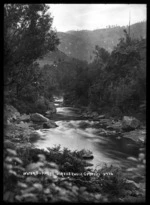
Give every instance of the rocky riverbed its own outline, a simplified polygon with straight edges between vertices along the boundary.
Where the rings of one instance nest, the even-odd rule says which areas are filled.
[[[30,115],[24,114],[20,114],[14,107],[10,105],[6,105],[4,113],[4,131],[5,139],[4,137],[5,146],[10,147],[16,148],[21,146],[22,147],[27,147],[32,146],[31,142],[32,143],[41,138],[41,136],[37,130],[45,128],[52,128],[57,127],[56,123],[52,120],[49,119],[38,113],[35,113]]]
[[[78,126],[82,129],[89,128],[96,128],[99,135],[104,136],[114,136],[118,138],[116,139],[126,138],[131,139],[136,144],[145,144],[146,136],[146,128],[140,121],[135,118],[127,116],[124,116],[122,120],[114,120],[113,118],[109,119],[106,118],[105,115],[98,115],[98,113],[94,112],[88,113],[90,112],[86,113],[82,113],[77,117],[79,118],[80,116],[81,121]],[[38,113],[30,114],[32,115],[22,114],[22,115],[12,106],[7,105],[5,111],[5,120],[7,116],[7,120],[4,121],[5,132],[5,141],[7,138],[7,142],[10,140],[15,143],[15,147],[19,145],[22,142],[26,141],[27,144],[38,140],[43,137],[42,136],[37,130],[48,129],[54,128],[58,126],[55,122],[55,121],[44,116]],[[57,117],[54,118],[57,119]]]

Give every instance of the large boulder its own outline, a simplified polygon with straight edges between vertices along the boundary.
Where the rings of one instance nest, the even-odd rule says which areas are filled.
[[[136,142],[140,143],[144,143],[146,139],[146,130],[135,130],[133,131],[127,132],[123,134],[124,139],[125,138],[129,138]]]
[[[122,122],[122,128],[123,130],[130,131],[140,127],[140,121],[133,117],[125,116],[124,115]]]
[[[49,119],[38,113],[33,113],[35,114],[31,114],[30,119],[34,122],[48,122],[49,120]]]
[[[43,128],[47,129],[52,128],[58,127],[58,126],[54,121],[50,120],[48,122],[44,122],[43,124]]]
[[[80,152],[82,159],[89,160],[93,159],[94,157],[91,151],[90,150],[86,150],[84,149],[80,151]]]

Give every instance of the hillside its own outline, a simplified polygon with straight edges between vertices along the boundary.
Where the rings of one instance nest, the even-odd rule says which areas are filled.
[[[99,45],[99,46],[104,48],[110,52],[113,50],[114,46],[116,46],[118,42],[121,37],[124,37],[124,34],[123,29],[129,29],[125,27],[121,27],[117,26],[119,27],[112,27],[104,29],[99,29],[92,31],[87,30],[75,31],[69,31],[65,33],[61,32],[57,34],[59,38],[61,43],[55,51],[47,53],[43,58],[35,61],[39,63],[40,67],[42,67],[47,64],[50,65],[57,63],[63,62],[67,63],[71,62],[71,63],[76,59],[84,61],[86,61],[89,63],[93,61],[94,56],[93,52],[95,49],[95,45]],[[142,22],[131,25],[130,31],[132,38],[139,38],[141,37],[145,38],[146,36],[146,22]]]
[[[58,48],[67,55],[81,60],[85,60],[90,63],[93,59],[94,55],[93,56],[93,51],[95,47],[95,45],[99,45],[99,46],[104,48],[110,52],[112,51],[114,46],[116,46],[120,38],[124,36],[123,31],[124,28],[128,29],[128,27],[123,27],[118,26],[114,27],[111,27],[103,29],[99,29],[91,31],[87,30],[75,31],[69,31],[65,33],[61,32],[58,32],[58,36],[60,40],[61,43]],[[131,37],[134,38],[138,38],[143,37],[141,38],[146,38],[146,22],[141,22],[131,25],[130,29]]]

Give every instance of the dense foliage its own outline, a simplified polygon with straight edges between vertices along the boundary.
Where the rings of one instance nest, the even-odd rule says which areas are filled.
[[[81,157],[81,152],[76,151],[72,152],[65,148],[62,152],[59,146],[49,149],[49,152],[44,150],[29,148],[21,148],[16,150],[8,148],[5,148],[4,153],[4,201],[9,202],[107,202],[120,201],[143,202],[144,198],[137,185],[126,180],[120,169],[112,166],[104,166],[100,170],[85,169],[85,163]]]
[[[31,106],[35,102],[42,96],[47,95],[49,87],[48,85],[44,94],[42,87],[45,87],[45,76],[38,66],[35,62],[37,59],[41,57],[49,51],[53,51],[59,43],[56,33],[52,28],[53,17],[52,19],[50,15],[51,14],[47,14],[49,7],[44,4],[5,4],[4,7],[4,77],[5,81],[6,89],[5,89],[7,97],[12,96],[8,98],[16,105],[15,101],[16,97],[18,102],[19,99],[19,105],[23,102],[28,102]],[[31,110],[22,109],[25,111],[29,111]],[[48,76],[47,77],[47,81],[49,81]],[[44,81],[44,84],[41,82]],[[51,93],[48,94],[51,95]]]
[[[140,105],[145,101],[146,97],[146,56],[144,54],[146,47],[146,43],[145,39],[137,40],[131,38],[124,29],[125,38],[121,38],[119,42],[110,55],[103,47],[96,46],[94,51],[95,57],[93,63],[89,64],[86,69],[83,67],[75,70],[80,75],[76,75],[75,81],[76,83],[72,84],[70,90],[72,89],[72,92],[70,92],[70,98],[74,91],[74,98],[78,100],[76,100],[77,104],[84,105],[88,105],[94,109],[102,108],[106,107],[111,113],[111,109],[116,112],[116,114],[134,113],[134,112],[138,111]],[[69,97],[69,93],[67,96]]]

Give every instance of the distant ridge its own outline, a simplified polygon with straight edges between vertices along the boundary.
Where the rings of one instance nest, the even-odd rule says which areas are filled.
[[[54,65],[58,63],[64,64],[69,63],[73,63],[75,59],[82,61],[86,61],[89,63],[93,61],[94,57],[93,51],[95,50],[95,45],[99,45],[99,46],[104,48],[110,52],[113,50],[114,46],[116,46],[119,41],[120,38],[125,36],[124,35],[123,29],[129,29],[126,27],[121,27],[117,26],[117,27],[106,28],[102,29],[98,29],[91,31],[87,30],[75,31],[62,32],[58,32],[58,36],[60,40],[61,43],[56,50],[52,52],[48,52],[42,59],[39,59],[35,62],[38,62],[41,68],[42,67],[47,64],[50,65]],[[133,38],[146,38],[146,22],[138,22],[140,23],[132,24],[130,30],[132,39]]]
[[[61,43],[58,48],[67,55],[71,57],[72,57],[89,62],[93,60],[94,55],[93,54],[93,50],[95,49],[95,45],[99,45],[99,46],[104,48],[110,52],[113,50],[114,46],[116,46],[119,41],[120,38],[125,36],[124,35],[123,29],[128,29],[128,27],[126,26],[121,26],[123,27],[118,26],[114,26],[114,27],[91,30],[81,30],[75,31],[71,30],[66,32],[58,32],[58,36],[61,42]],[[130,29],[131,37],[134,38],[146,38],[146,22],[144,21],[142,22],[136,23],[131,25]]]

